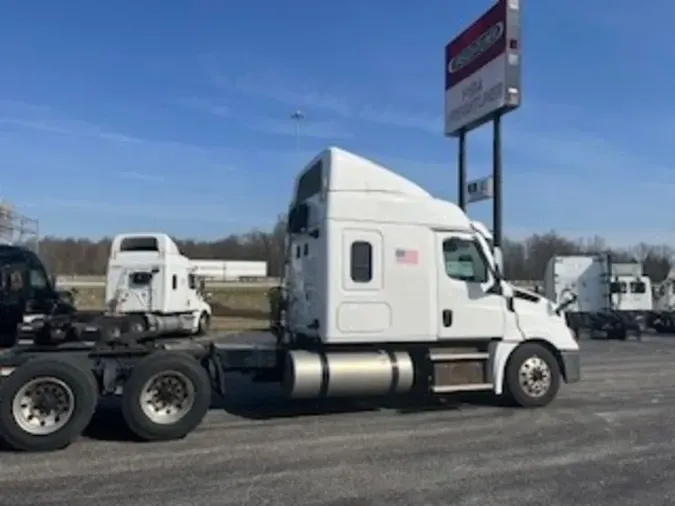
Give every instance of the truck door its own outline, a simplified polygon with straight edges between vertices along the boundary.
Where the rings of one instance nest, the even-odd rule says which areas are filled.
[[[312,238],[308,235],[305,235],[296,237],[294,251],[295,256],[294,267],[297,275],[294,286],[296,299],[302,308],[296,316],[298,324],[311,329],[315,323],[321,319],[318,313],[319,307],[317,303],[318,290],[317,289],[317,277],[318,273],[317,266],[318,255],[317,254],[317,240]]]
[[[506,305],[504,297],[488,292],[494,281],[488,262],[478,241],[471,234],[465,233],[443,232],[436,235],[437,274],[438,284],[437,331],[439,340],[475,338],[502,337],[505,331]]]

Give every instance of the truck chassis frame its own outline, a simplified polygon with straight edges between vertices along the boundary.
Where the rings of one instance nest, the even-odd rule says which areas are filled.
[[[383,398],[404,396],[425,404],[446,394],[495,390],[489,379],[489,347],[496,339],[471,340],[466,342],[341,345],[329,346],[298,340],[291,343],[249,344],[200,342],[192,338],[167,338],[144,332],[117,332],[99,329],[96,340],[83,340],[55,343],[47,342],[19,344],[0,353],[0,437],[14,449],[25,451],[53,451],[67,446],[84,431],[102,398],[115,397],[119,399],[126,424],[141,440],[172,440],[184,437],[198,426],[210,408],[212,393],[225,397],[228,387],[225,374],[233,372],[250,375],[255,382],[280,382],[288,398],[323,399],[332,397]],[[580,376],[579,354],[565,356],[542,343],[526,342],[514,350],[504,373],[504,397],[516,405],[534,407],[546,405],[556,396],[561,381],[576,382]],[[526,364],[543,368],[530,387],[522,381]],[[362,374],[355,381],[354,359]]]

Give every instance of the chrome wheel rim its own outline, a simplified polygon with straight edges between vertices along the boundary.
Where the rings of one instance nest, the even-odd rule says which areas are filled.
[[[519,370],[519,383],[523,391],[530,397],[537,398],[544,396],[549,390],[551,386],[552,374],[550,367],[545,360],[535,355],[524,361]]]
[[[145,384],[141,392],[140,403],[143,414],[154,423],[162,425],[174,424],[181,420],[191,409],[195,401],[195,387],[191,380],[185,375],[178,371],[163,371],[150,378]]]
[[[72,389],[66,382],[54,377],[41,377],[32,379],[20,388],[13,398],[12,407],[13,417],[17,424],[24,432],[36,436],[43,436],[52,434],[63,428],[72,418],[75,410],[75,395]]]

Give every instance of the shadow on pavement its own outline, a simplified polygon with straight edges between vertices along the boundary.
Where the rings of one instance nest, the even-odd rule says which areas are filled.
[[[482,394],[466,394],[436,398],[413,398],[409,397],[379,398],[365,400],[349,399],[309,400],[287,400],[283,397],[279,386],[275,384],[253,383],[246,377],[238,375],[228,375],[227,382],[229,393],[224,399],[214,394],[211,407],[212,411],[224,411],[230,415],[251,420],[268,420],[312,416],[317,417],[329,415],[392,410],[404,415],[428,411],[460,409],[463,405],[478,406],[497,406],[501,404],[490,393]],[[125,425],[117,401],[111,400],[101,405],[83,436],[90,439],[109,441],[133,441],[138,440]]]

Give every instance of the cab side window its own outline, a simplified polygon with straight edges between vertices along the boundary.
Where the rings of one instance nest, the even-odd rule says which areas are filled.
[[[43,290],[48,288],[48,281],[43,272],[37,269],[31,269],[29,272],[29,278],[30,286],[34,289],[39,290]]]
[[[20,270],[12,270],[9,275],[10,283],[10,290],[15,291],[19,291],[23,290],[24,286],[24,280],[22,274]]]
[[[446,274],[451,278],[461,281],[475,283],[485,283],[489,281],[489,272],[487,262],[477,242],[468,239],[454,238],[449,238],[444,241],[443,246],[443,255]]]
[[[627,284],[624,282],[615,281],[610,283],[610,292],[614,294],[619,293],[623,294],[627,293]]]
[[[153,277],[152,273],[148,272],[140,271],[130,273],[129,278],[129,288],[137,288],[146,286],[150,285]]]
[[[630,291],[631,293],[640,294],[645,294],[646,292],[646,284],[643,282],[639,281],[635,281],[630,283]]]

